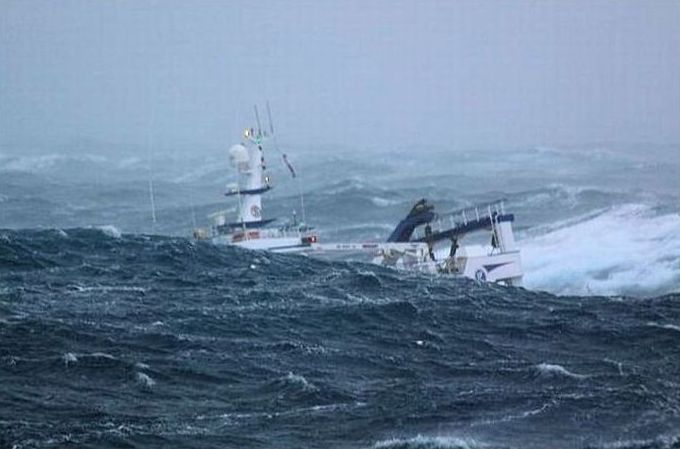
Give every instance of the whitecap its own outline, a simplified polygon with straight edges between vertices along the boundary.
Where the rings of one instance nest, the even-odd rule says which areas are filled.
[[[623,363],[612,359],[606,358],[603,359],[604,362],[612,364],[616,366],[618,370],[619,375],[622,376],[624,375],[623,367]]]
[[[680,326],[672,324],[661,324],[653,322],[650,322],[646,324],[648,325],[648,326],[660,328],[664,329],[669,330],[680,332]]]
[[[122,233],[121,232],[118,228],[113,225],[105,225],[101,226],[98,226],[97,229],[98,229],[106,235],[110,237],[118,239],[122,237]]]
[[[589,376],[571,372],[561,365],[557,364],[542,363],[535,366],[540,375],[545,376],[558,376],[568,377],[576,379],[583,379]]]
[[[382,207],[387,207],[393,205],[395,205],[399,203],[399,201],[378,197],[373,197],[372,196],[371,201],[375,206]]]
[[[601,211],[592,215],[556,224],[552,228],[528,231],[520,240],[522,263],[525,269],[524,284],[527,288],[545,290],[559,294],[582,295],[654,294],[675,289],[680,278],[680,214],[672,213],[659,215],[650,205],[628,204]]]
[[[409,449],[470,449],[483,447],[484,446],[471,439],[448,436],[428,436],[418,435],[414,437],[405,439],[399,438],[394,438],[375,443],[372,447],[374,449],[408,448]]]
[[[518,414],[514,414],[506,415],[496,419],[486,419],[472,423],[472,426],[486,425],[490,425],[517,420],[521,420],[542,414],[543,412],[556,405],[558,401],[552,400],[552,401],[545,403],[540,407],[524,411]]]
[[[309,382],[307,380],[304,376],[296,374],[289,372],[285,379],[289,383],[296,385],[300,387],[305,391],[317,391],[318,389],[316,386]]]
[[[138,384],[145,388],[153,388],[156,383],[156,381],[146,374],[141,372],[137,372],[136,375],[136,380]]]
[[[88,355],[95,358],[103,358],[111,360],[115,360],[116,359],[113,355],[106,353],[99,352],[95,352]]]
[[[142,287],[134,286],[112,286],[100,285],[88,286],[73,284],[68,286],[74,291],[79,293],[94,292],[104,292],[102,293],[122,292],[146,293],[146,289]]]
[[[65,365],[68,366],[69,364],[73,364],[77,362],[78,360],[75,354],[69,352],[64,354],[63,353],[62,360],[63,360]]]

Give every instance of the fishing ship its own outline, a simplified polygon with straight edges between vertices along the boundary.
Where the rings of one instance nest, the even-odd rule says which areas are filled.
[[[237,200],[237,213],[235,219],[229,221],[229,211],[220,211],[210,215],[211,227],[194,229],[194,237],[199,240],[206,240],[218,245],[231,245],[247,249],[287,253],[303,253],[308,255],[350,259],[359,254],[376,264],[397,269],[434,274],[458,275],[478,280],[516,286],[521,285],[523,275],[520,252],[515,240],[512,226],[514,215],[506,212],[503,201],[446,213],[435,212],[434,206],[425,199],[418,201],[398,224],[385,242],[341,243],[320,243],[313,228],[305,223],[304,202],[301,190],[302,221],[298,221],[295,212],[291,220],[277,227],[276,219],[264,217],[262,198],[273,188],[265,161],[265,145],[273,139],[274,130],[268,106],[269,132],[262,131],[258,111],[255,106],[257,128],[246,128],[243,132],[242,141],[229,149],[230,164],[237,172],[239,181],[227,187],[226,196]],[[486,233],[488,244],[461,244],[462,240]],[[296,173],[285,153],[281,153],[282,160],[295,179]]]
[[[262,197],[273,188],[265,160],[265,145],[274,139],[274,130],[269,107],[266,108],[269,119],[269,132],[263,130],[260,123],[257,107],[255,109],[257,128],[246,128],[243,132],[241,142],[232,146],[229,150],[230,165],[237,171],[238,181],[228,186],[225,196],[237,199],[237,216],[230,222],[229,211],[218,211],[209,216],[212,222],[209,228],[194,229],[194,237],[199,240],[206,240],[218,245],[230,245],[252,250],[260,250],[290,253],[302,252],[310,249],[317,241],[317,236],[305,222],[304,205],[302,209],[302,221],[298,221],[295,213],[287,223],[275,226],[276,218],[265,218],[263,210]],[[282,153],[282,159],[294,178],[296,174],[285,153]]]

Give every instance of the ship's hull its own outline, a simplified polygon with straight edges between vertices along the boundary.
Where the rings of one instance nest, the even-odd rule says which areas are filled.
[[[280,253],[294,253],[306,251],[310,249],[310,244],[305,242],[302,237],[279,237],[246,239],[234,242],[232,235],[220,235],[211,238],[212,243],[218,245],[229,245],[251,250],[270,251]]]

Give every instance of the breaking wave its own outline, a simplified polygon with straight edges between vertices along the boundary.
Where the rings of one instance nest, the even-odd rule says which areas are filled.
[[[485,447],[485,445],[481,445],[473,440],[464,439],[452,437],[442,437],[444,436],[428,437],[420,435],[412,438],[402,439],[397,438],[381,441],[372,446],[372,449],[473,449]]]
[[[586,375],[578,374],[571,372],[561,365],[557,364],[542,363],[538,365],[537,364],[536,369],[540,376],[545,377],[566,377],[576,379],[584,379],[587,377]]]
[[[10,156],[0,154],[0,171],[12,171],[38,173],[51,172],[62,167],[71,168],[75,165],[82,164],[92,164],[99,165],[108,162],[106,158],[102,156],[91,154],[75,155],[53,154],[30,156]]]
[[[588,214],[580,220],[575,219],[533,236],[525,236],[521,242],[523,263],[525,270],[525,284],[528,288],[545,290],[561,294],[588,295],[618,295],[622,294],[651,295],[674,290],[680,282],[680,215],[676,213],[660,213],[650,206],[639,204],[627,204]]]
[[[97,228],[105,234],[110,237],[117,238],[121,238],[122,234],[120,230],[116,227],[113,225],[103,225],[105,226],[100,226]]]

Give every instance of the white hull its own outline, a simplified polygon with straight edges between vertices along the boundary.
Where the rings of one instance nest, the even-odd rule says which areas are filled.
[[[218,245],[223,245],[234,246],[246,249],[252,250],[269,251],[283,253],[293,253],[307,251],[310,249],[310,244],[304,242],[302,236],[294,237],[280,237],[260,238],[233,242],[230,235],[220,235],[212,238],[211,243]]]
[[[520,255],[519,251],[500,252],[492,247],[470,246],[463,246],[459,248],[454,258],[449,257],[448,249],[441,248],[433,252],[434,260],[430,256],[427,243],[365,243],[361,244],[345,243],[339,243],[313,244],[310,254],[331,257],[336,254],[368,254],[371,262],[375,264],[407,271],[413,271],[430,274],[461,276],[480,281],[497,282],[515,286],[521,286],[523,273]]]
[[[395,268],[434,274],[449,274],[462,276],[480,281],[495,282],[500,282],[516,286],[521,286],[523,273],[520,255],[519,251],[501,253],[492,251],[492,248],[468,247],[463,246],[459,250],[457,256],[452,259],[448,257],[447,251],[437,251],[434,262],[425,251],[420,258],[401,258],[399,264],[395,264]],[[374,258],[374,263],[384,264],[386,258],[381,255]]]

